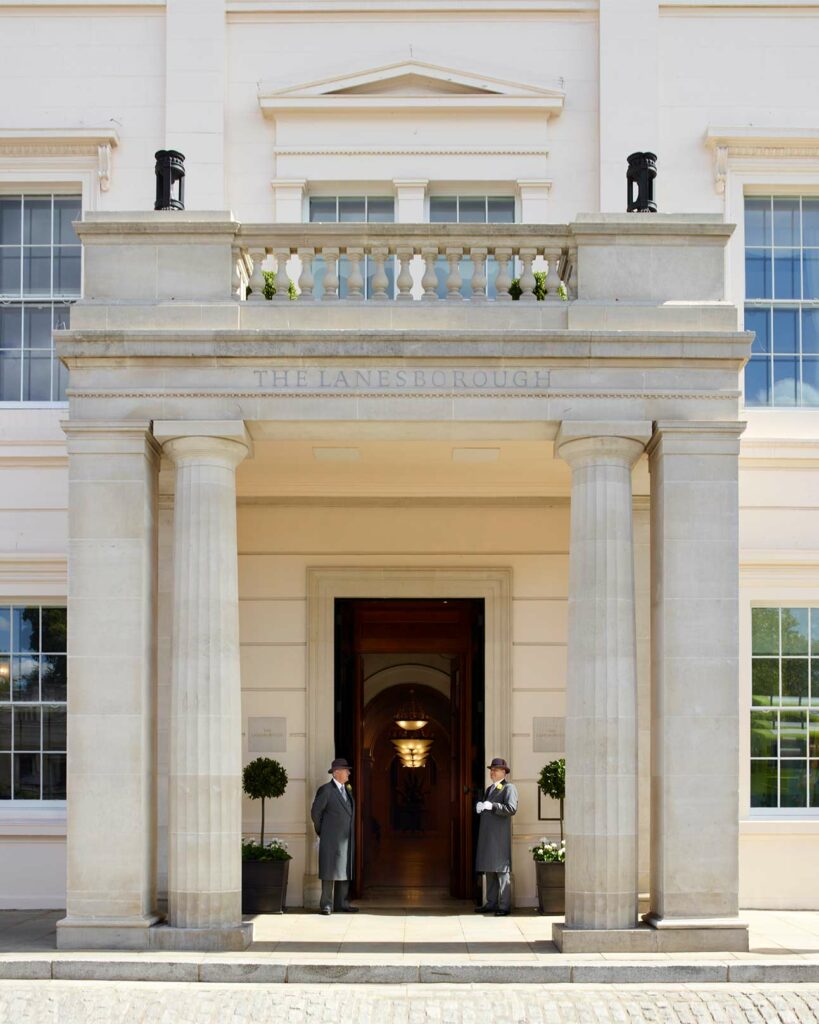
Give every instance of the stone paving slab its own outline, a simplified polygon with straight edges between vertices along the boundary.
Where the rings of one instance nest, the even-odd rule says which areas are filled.
[[[660,1024],[815,1024],[819,1019],[819,986],[697,985],[640,986],[444,985],[290,985],[169,984],[53,981],[45,983],[0,981],[0,1021],[16,1024],[230,1024],[302,1024],[340,1022],[347,1024],[598,1024]]]

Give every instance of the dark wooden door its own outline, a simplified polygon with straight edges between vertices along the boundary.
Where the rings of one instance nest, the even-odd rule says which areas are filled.
[[[477,887],[474,869],[475,817],[471,810],[483,781],[483,602],[479,600],[343,600],[336,601],[336,638],[335,734],[337,755],[350,757],[355,769],[353,782],[358,799],[355,890],[366,882],[368,844],[373,844],[365,779],[369,768],[364,740],[364,660],[368,654],[435,654],[450,664],[449,751],[448,775],[450,819],[449,848],[441,852],[450,862],[450,895],[456,898],[473,898]]]

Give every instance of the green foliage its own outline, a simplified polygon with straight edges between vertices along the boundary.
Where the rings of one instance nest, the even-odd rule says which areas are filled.
[[[265,280],[264,294],[264,299],[271,300],[276,293],[275,280],[275,272],[271,271],[263,271],[263,275]],[[291,301],[297,299],[297,292],[294,283],[290,280],[288,292]]]
[[[243,789],[250,799],[261,799],[261,823],[260,846],[264,845],[265,798],[277,798],[284,794],[288,781],[288,776],[284,767],[276,760],[261,757],[252,761],[245,766],[242,779]],[[276,859],[274,858],[254,858],[258,859]]]
[[[550,841],[543,837],[536,846],[530,848],[533,855],[533,860],[542,862],[553,863],[565,863],[565,841],[561,840],[560,843]]]
[[[538,301],[543,301],[546,294],[546,272],[534,272],[535,284],[534,292],[535,296]],[[510,286],[509,292],[513,300],[519,300],[522,294],[522,290],[519,278],[514,278]]]
[[[286,861],[292,859],[287,849],[287,844],[278,839],[273,839],[264,844],[258,843],[254,840],[242,839],[242,861]]]
[[[539,789],[547,796],[562,801],[565,797],[565,759],[561,758],[547,763],[541,770],[538,780]]]

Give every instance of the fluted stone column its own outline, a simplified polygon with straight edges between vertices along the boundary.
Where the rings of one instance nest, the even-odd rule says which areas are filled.
[[[242,949],[251,941],[251,925],[241,925],[241,738],[235,469],[247,454],[249,444],[242,423],[191,423],[188,434],[180,437],[187,424],[156,423],[155,432],[163,441],[163,452],[175,464],[174,571],[169,793],[168,924],[156,942],[164,948]]]
[[[557,438],[556,451],[572,469],[566,744],[566,929],[597,930],[636,928],[637,921],[637,690],[631,470],[652,433],[650,423],[564,423]]]

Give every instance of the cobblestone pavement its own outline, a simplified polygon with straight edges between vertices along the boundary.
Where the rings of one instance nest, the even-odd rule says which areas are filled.
[[[610,986],[470,985],[447,986],[259,985],[170,984],[98,982],[0,982],[0,1024],[178,1024],[300,1024],[342,1022],[346,1024],[570,1024],[629,1024],[671,1022],[682,1024],[815,1024],[819,1021],[819,985]]]

